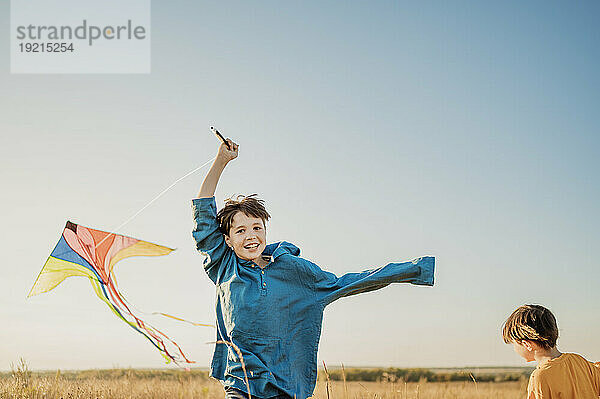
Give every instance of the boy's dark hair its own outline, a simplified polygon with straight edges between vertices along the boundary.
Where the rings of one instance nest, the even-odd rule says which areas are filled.
[[[556,342],[558,338],[558,329],[556,319],[550,310],[540,305],[523,305],[518,308],[509,316],[504,324],[502,334],[505,343],[517,342],[525,340],[535,342],[545,349],[550,349],[556,346]]]
[[[228,236],[234,216],[237,212],[241,212],[250,217],[261,218],[265,225],[270,217],[269,213],[266,211],[263,200],[256,198],[256,194],[246,196],[240,195],[225,200],[225,205],[217,214],[217,220],[220,230],[223,234]]]

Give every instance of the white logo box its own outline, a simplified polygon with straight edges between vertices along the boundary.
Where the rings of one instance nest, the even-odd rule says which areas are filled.
[[[100,1],[82,0],[11,0],[11,25],[10,29],[11,73],[151,73],[151,7],[150,0],[104,0]]]

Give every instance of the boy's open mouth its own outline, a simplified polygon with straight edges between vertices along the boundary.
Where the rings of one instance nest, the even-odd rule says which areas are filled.
[[[253,244],[248,244],[244,245],[244,248],[247,249],[254,249],[258,247],[260,245],[257,243],[251,243]]]

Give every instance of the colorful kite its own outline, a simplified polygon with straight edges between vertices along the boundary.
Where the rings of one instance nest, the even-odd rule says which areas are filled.
[[[135,256],[157,256],[169,254],[173,249],[122,235],[91,229],[68,221],[61,238],[43,267],[28,296],[32,296],[52,290],[65,279],[72,276],[81,276],[88,277],[98,297],[107,304],[114,314],[148,339],[161,353],[167,361],[194,363],[186,358],[180,347],[162,332],[145,322],[132,311],[132,307],[118,290],[113,270],[115,264],[125,258]],[[167,345],[175,347],[178,354],[169,352]],[[172,316],[160,313],[165,316],[180,320]]]

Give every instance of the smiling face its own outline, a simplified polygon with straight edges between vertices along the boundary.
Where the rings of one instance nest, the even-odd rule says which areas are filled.
[[[229,233],[225,238],[227,245],[231,247],[239,258],[246,260],[257,261],[260,257],[266,246],[266,229],[263,220],[260,218],[249,216],[239,210],[233,217]]]

